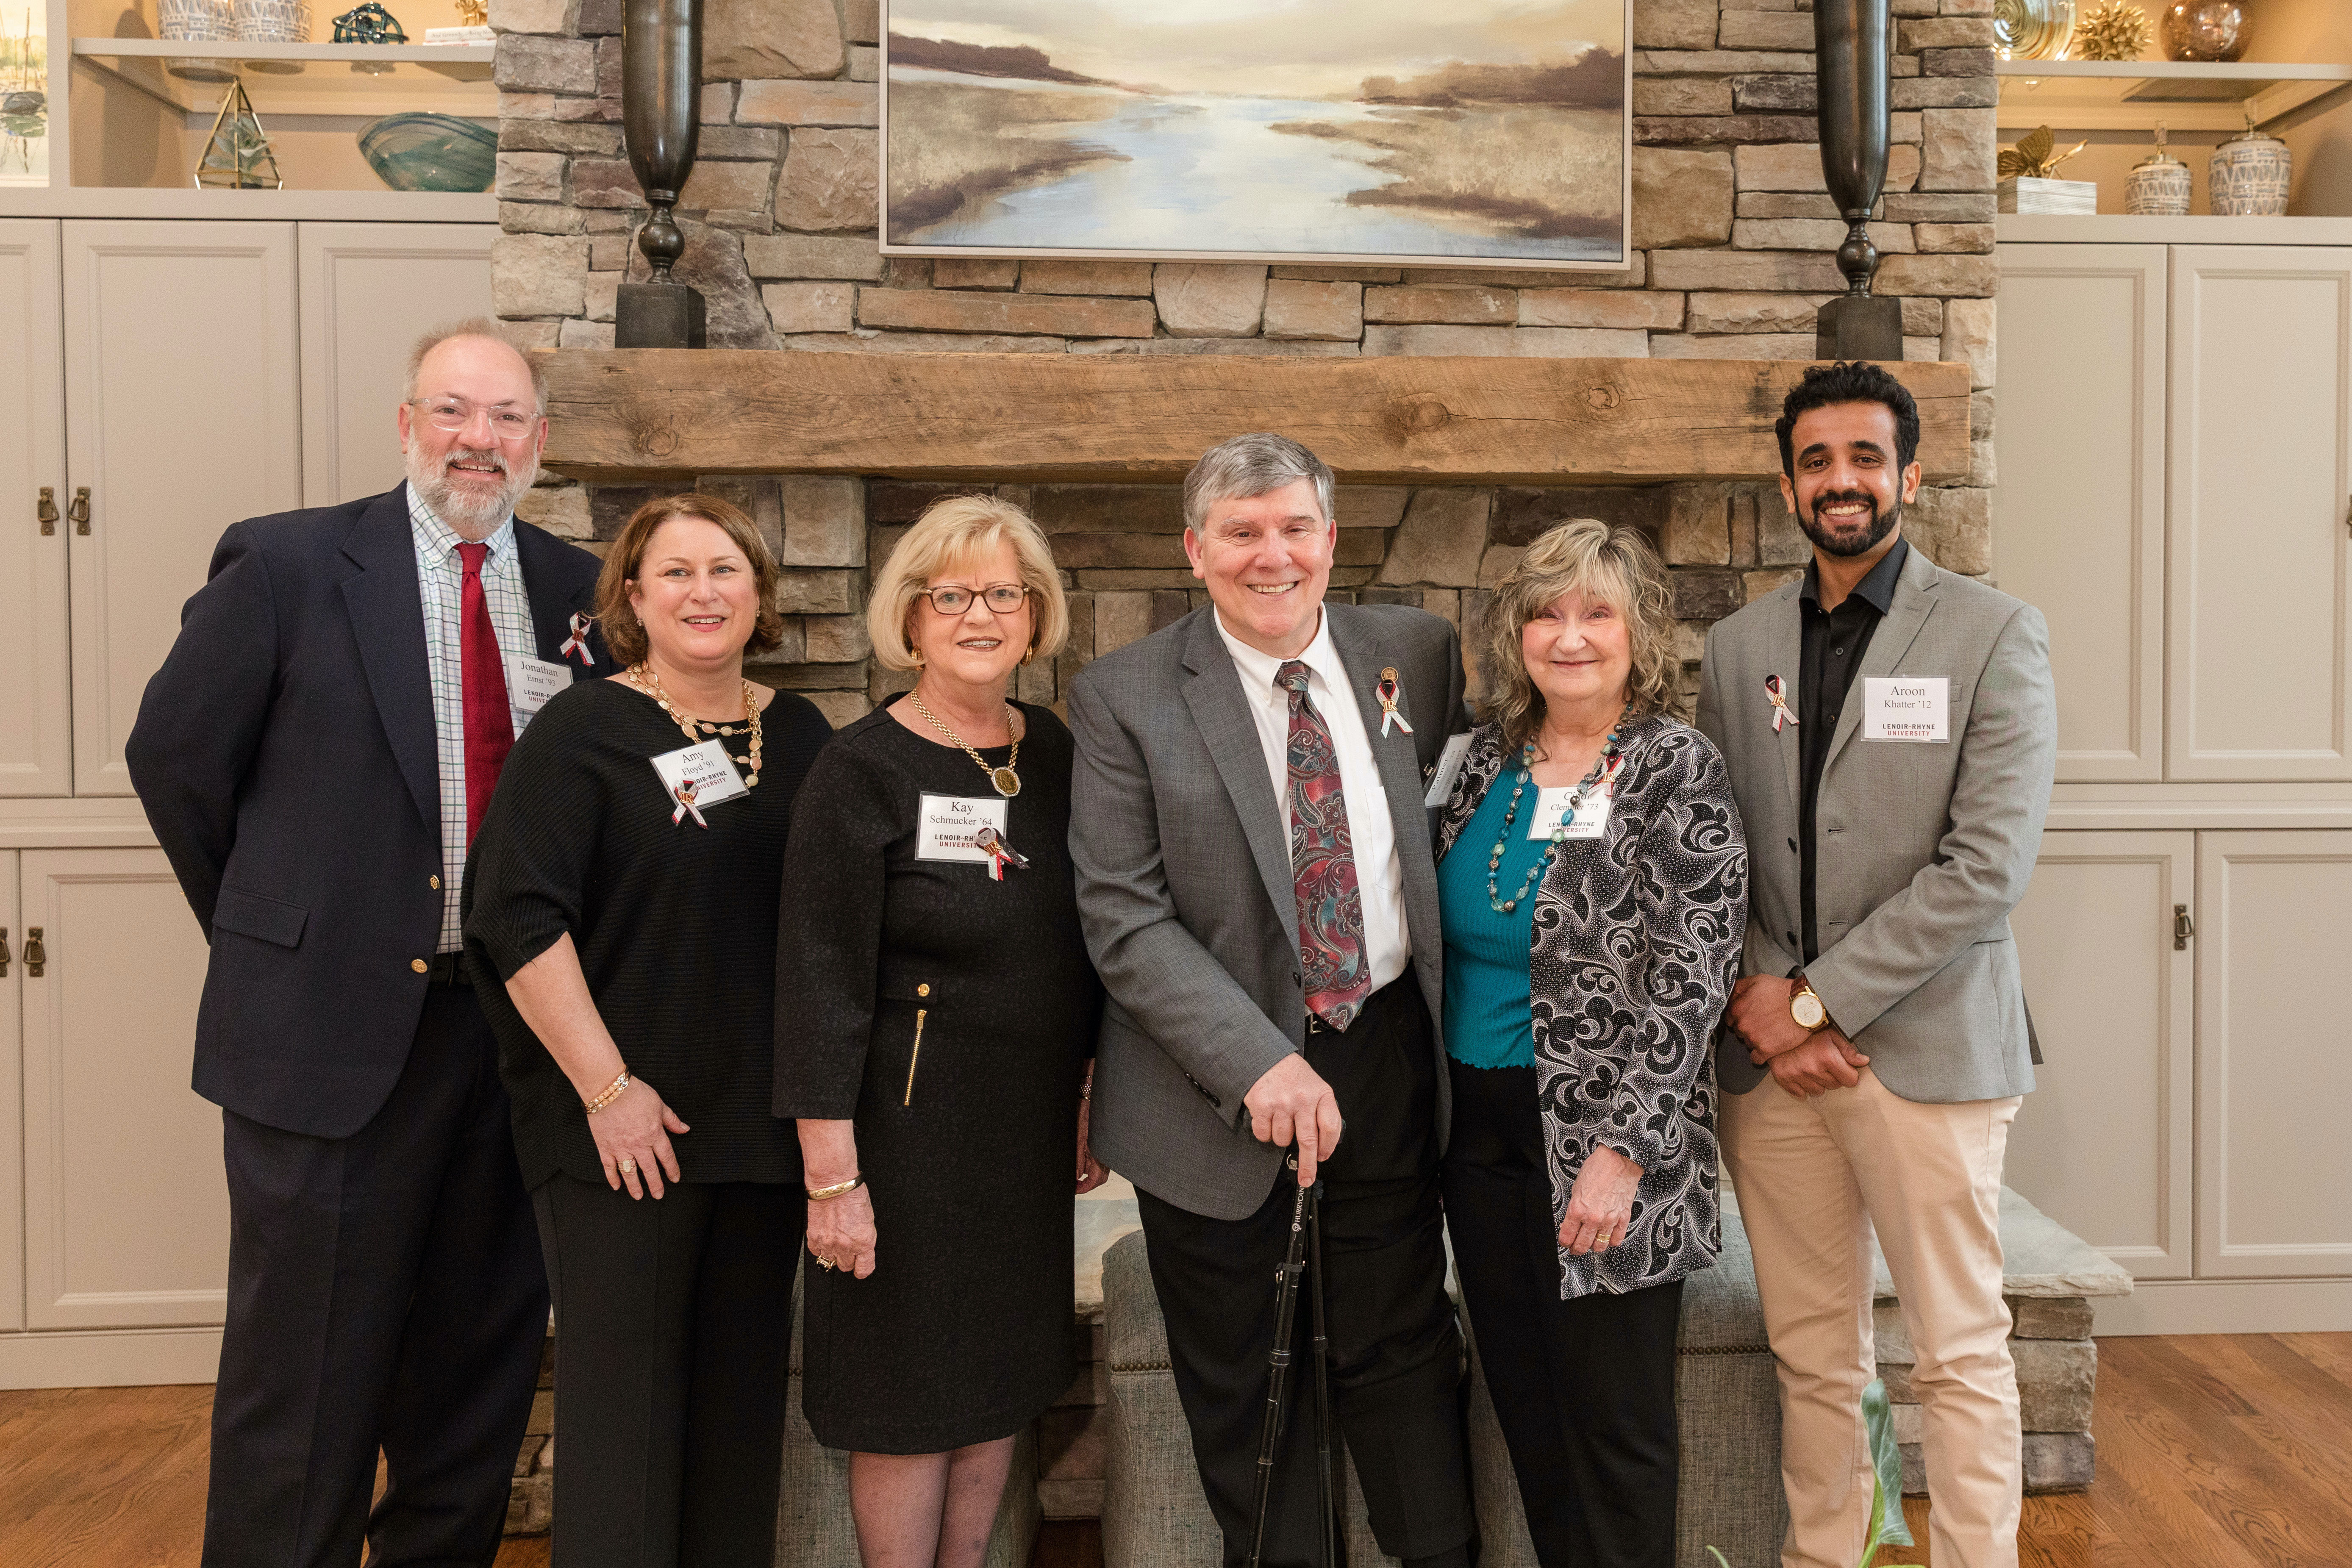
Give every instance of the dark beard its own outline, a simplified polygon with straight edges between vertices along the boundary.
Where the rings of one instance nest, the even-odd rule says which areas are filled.
[[[1811,513],[1801,510],[1796,515],[1799,526],[1810,542],[1823,552],[1833,556],[1849,558],[1867,553],[1887,537],[1901,521],[1903,507],[1899,500],[1883,513],[1879,511],[1874,498],[1863,491],[1824,492],[1814,499]],[[1820,507],[1849,500],[1866,501],[1872,508],[1868,527],[1859,537],[1832,533],[1817,521]]]

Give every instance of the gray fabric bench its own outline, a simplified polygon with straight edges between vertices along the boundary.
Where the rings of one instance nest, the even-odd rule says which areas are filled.
[[[1749,1252],[1735,1214],[1727,1214],[1723,1257],[1717,1267],[1693,1277],[1685,1289],[1676,1379],[1682,1466],[1676,1560],[1679,1568],[1713,1568],[1704,1548],[1717,1546],[1737,1568],[1776,1563],[1788,1517],[1779,1475],[1779,1413],[1773,1361],[1767,1347]],[[1222,1559],[1221,1540],[1202,1493],[1169,1364],[1166,1341],[1149,1273],[1144,1238],[1139,1232],[1116,1242],[1103,1257],[1103,1289],[1110,1399],[1109,1452],[1102,1522],[1105,1568],[1215,1568]],[[1470,1423],[1474,1489],[1484,1546],[1481,1568],[1537,1568],[1516,1481],[1473,1346]],[[1387,1561],[1373,1542],[1350,1465],[1343,1467],[1348,1560],[1359,1564]]]

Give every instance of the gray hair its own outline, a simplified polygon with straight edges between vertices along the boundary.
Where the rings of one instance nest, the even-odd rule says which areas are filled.
[[[1331,469],[1308,448],[1290,438],[1265,431],[1233,437],[1207,451],[1188,472],[1181,493],[1186,529],[1200,533],[1211,508],[1220,501],[1265,494],[1303,479],[1312,481],[1325,524],[1329,525],[1335,517],[1334,479]]]
[[[523,351],[502,323],[486,317],[475,317],[435,328],[419,338],[412,348],[406,365],[404,397],[411,402],[416,398],[418,379],[424,362],[435,349],[452,340],[464,337],[481,337],[501,343],[517,353],[530,376],[536,405],[534,414],[545,414],[548,395],[547,376],[541,358]]]

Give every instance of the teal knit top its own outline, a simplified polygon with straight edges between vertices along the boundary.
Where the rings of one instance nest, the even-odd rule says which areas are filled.
[[[1533,1066],[1529,962],[1536,888],[1529,888],[1510,914],[1495,913],[1488,893],[1488,861],[1510,801],[1516,765],[1506,767],[1437,868],[1444,952],[1444,1033],[1448,1055],[1472,1068]],[[1494,879],[1503,899],[1510,899],[1549,847],[1549,837],[1529,840],[1528,834],[1538,794],[1531,783],[1523,797]]]

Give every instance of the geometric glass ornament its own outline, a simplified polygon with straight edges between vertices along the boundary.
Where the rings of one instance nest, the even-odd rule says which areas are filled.
[[[283,183],[259,120],[240,81],[230,82],[193,177],[197,188],[282,189]]]

